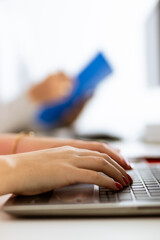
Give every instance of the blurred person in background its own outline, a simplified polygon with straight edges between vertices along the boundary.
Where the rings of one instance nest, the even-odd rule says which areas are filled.
[[[32,128],[32,121],[35,116],[37,109],[44,104],[51,102],[53,103],[61,100],[69,95],[73,88],[73,82],[70,77],[61,72],[50,74],[54,71],[57,72],[57,70],[63,68],[64,64],[58,63],[56,48],[61,49],[61,45],[57,46],[58,34],[58,23],[55,23],[53,13],[52,22],[47,13],[47,18],[43,18],[44,5],[48,12],[51,8],[55,8],[58,2],[47,1],[15,1],[7,0],[5,1],[0,1],[0,133],[13,132]],[[68,116],[66,116],[60,124],[62,126],[70,125],[77,117],[86,102],[85,100],[70,110]],[[65,57],[65,53],[63,50],[58,53],[61,59],[63,54]],[[30,15],[34,12],[34,17]],[[50,26],[52,26],[52,30],[51,32]],[[35,10],[36,12],[36,19],[35,16]],[[54,38],[54,41],[50,40]],[[36,122],[34,126],[36,127]]]
[[[32,121],[38,108],[43,105],[51,102],[53,103],[62,100],[69,95],[73,88],[74,83],[73,83],[72,79],[60,71],[59,73],[53,74],[49,76],[44,80],[34,85],[27,91],[20,95],[19,97],[8,103],[0,103],[0,133],[7,132],[13,132],[19,130],[23,130],[32,128],[33,130]],[[63,118],[63,122],[59,123],[59,126],[67,126],[73,123],[73,122],[77,117],[85,104],[86,100],[83,100],[83,102],[77,104],[76,107],[72,108],[67,116]]]

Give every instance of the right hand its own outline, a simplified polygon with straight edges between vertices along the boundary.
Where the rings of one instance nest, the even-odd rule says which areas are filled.
[[[74,81],[68,76],[62,72],[58,72],[49,76],[44,80],[40,83],[36,84],[29,90],[28,95],[31,100],[38,105],[43,105],[49,103],[55,103],[62,100],[68,96],[69,96],[72,91],[74,87]],[[88,100],[92,97],[91,96],[87,96],[87,97],[80,101],[76,102],[74,102],[74,105],[68,109],[63,109],[63,114],[61,122],[59,122],[60,127],[61,126],[68,126],[72,124],[80,114]]]
[[[61,100],[69,95],[73,87],[73,82],[68,76],[61,72],[57,73],[56,73],[49,76],[41,82],[37,84],[36,84],[30,89],[28,94],[33,101],[38,104],[46,104],[51,102],[55,102]]]
[[[72,184],[81,183],[85,183],[94,184],[108,188],[117,191],[130,184],[131,180],[129,176],[123,168],[106,154],[95,151],[80,149],[68,146],[63,146],[65,147],[60,147],[32,152],[12,155],[6,155],[8,160],[10,157],[11,168],[13,168],[12,173],[12,182],[11,180],[12,188],[12,193],[24,195],[33,195],[38,194],[66,186]],[[106,175],[102,175],[100,172],[104,173]]]

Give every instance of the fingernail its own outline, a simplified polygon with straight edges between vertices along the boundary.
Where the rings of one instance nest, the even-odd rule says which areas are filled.
[[[134,169],[133,168],[129,162],[128,165],[127,165],[129,169],[130,170]]]
[[[127,162],[123,157],[122,162],[123,160],[124,164],[128,166]]]
[[[126,161],[123,157],[123,161],[128,168],[132,169],[132,168],[128,161]]]
[[[129,183],[125,177],[123,175],[123,179],[126,184],[129,185]]]
[[[130,164],[130,165],[133,170],[134,166],[131,162]]]
[[[116,187],[120,190],[124,189],[123,188],[123,187],[119,182],[115,182]]]
[[[130,181],[130,183],[133,183],[133,181],[131,177],[129,177],[131,176],[127,174],[127,176]]]

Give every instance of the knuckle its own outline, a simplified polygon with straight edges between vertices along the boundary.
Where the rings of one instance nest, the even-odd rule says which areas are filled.
[[[127,175],[126,171],[119,165],[118,167],[120,172],[124,175]]]
[[[103,142],[97,142],[99,146],[103,147],[104,145],[105,147],[105,143]]]
[[[103,148],[104,147],[104,143],[100,142],[96,142],[96,143],[99,148]]]
[[[116,178],[120,180],[123,180],[123,176],[121,172],[118,170],[117,170],[116,174]]]
[[[115,187],[115,182],[111,177],[109,180],[109,183],[111,187]]]
[[[65,150],[69,153],[71,153],[75,152],[75,148],[71,146],[65,146],[64,149]]]
[[[108,163],[104,158],[100,157],[97,158],[99,164],[103,167],[105,167],[109,164]]]
[[[111,160],[111,158],[108,154],[102,153],[102,157],[107,160]]]
[[[104,152],[106,149],[106,144],[102,142],[97,142],[97,146],[100,151]]]

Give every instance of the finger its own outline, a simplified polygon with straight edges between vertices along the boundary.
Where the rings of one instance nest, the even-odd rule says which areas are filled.
[[[89,156],[88,155],[92,156],[100,154],[104,154],[105,153],[107,157],[108,155],[119,164],[125,169],[132,169],[130,165],[125,161],[123,157],[120,158],[118,153],[114,153],[115,150],[111,149],[106,149],[106,146],[104,150],[104,147],[102,152],[102,146],[98,148],[98,146],[94,146],[94,149],[92,145],[92,150],[82,149],[78,148],[78,155],[84,156],[83,155]]]
[[[98,143],[96,149],[94,149],[102,153],[106,153],[108,155],[113,159],[125,169],[132,169],[130,165],[124,158],[124,157],[113,148],[107,144],[103,143]]]
[[[119,148],[111,146],[107,141],[106,143],[102,143],[105,144],[112,148],[117,152],[120,153],[121,151]]]
[[[75,142],[75,147],[83,149],[87,149],[92,151],[96,151],[102,153],[104,153],[108,155],[117,162],[125,169],[132,169],[129,163],[125,160],[123,156],[119,153],[112,147],[107,143],[96,142],[90,141],[82,141],[78,140],[80,141]]]
[[[111,157],[106,156],[106,154],[103,154],[103,157],[115,167],[121,172],[123,176],[127,179],[128,183],[132,183],[133,181],[131,177],[129,177],[131,176],[127,174],[127,173],[124,169],[124,168],[120,166],[117,162],[110,158]],[[127,181],[125,180],[124,180],[125,182]]]
[[[123,189],[122,185],[120,183],[116,182],[111,178],[103,175],[97,172],[91,170],[81,169],[77,169],[75,172],[75,183],[82,183],[93,184],[104,187],[110,189],[115,190],[115,191]]]
[[[80,157],[80,158],[76,160],[75,165],[80,168],[92,170],[99,172],[101,172],[107,175],[120,183],[124,186],[128,186],[130,182],[128,181],[126,177],[123,176],[122,172],[113,165],[108,161],[101,157],[96,157],[91,156],[87,157]]]
[[[101,153],[97,151],[94,151],[86,149],[79,149],[71,147],[70,146],[70,151],[75,152],[75,155],[82,157],[83,155],[85,158],[90,156],[94,157],[98,157],[106,159],[108,161],[122,173],[125,179],[124,180],[127,185],[129,184],[127,183],[131,183],[133,182],[131,178],[126,172],[117,162],[110,158],[107,154]]]
[[[90,156],[95,157],[103,158],[105,159],[115,167],[121,172],[125,179],[124,180],[127,185],[128,185],[128,184],[133,182],[132,177],[131,179],[130,175],[127,174],[123,167],[120,166],[117,162],[112,159],[106,154],[95,151],[80,149],[78,149],[78,156],[82,157],[83,155],[85,158]],[[76,161],[78,161],[77,159]],[[93,165],[93,162],[92,163]]]

